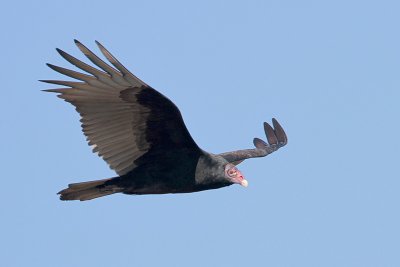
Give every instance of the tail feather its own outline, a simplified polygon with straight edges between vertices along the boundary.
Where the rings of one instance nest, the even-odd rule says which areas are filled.
[[[114,178],[109,178],[107,179],[99,180],[86,182],[69,184],[68,188],[64,189],[59,192],[61,200],[78,200],[82,201],[89,200],[100,197],[116,193],[121,192],[121,188],[115,185],[111,184],[104,184]]]

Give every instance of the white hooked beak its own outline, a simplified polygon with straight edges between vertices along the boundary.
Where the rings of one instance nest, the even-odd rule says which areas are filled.
[[[248,187],[248,181],[244,179],[243,179],[240,184],[241,185],[244,187]]]

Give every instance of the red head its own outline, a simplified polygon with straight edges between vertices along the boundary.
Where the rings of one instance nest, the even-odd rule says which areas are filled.
[[[228,163],[225,167],[225,175],[232,183],[236,183],[246,187],[248,186],[248,182],[245,179],[240,170],[237,169],[237,167],[230,163]]]

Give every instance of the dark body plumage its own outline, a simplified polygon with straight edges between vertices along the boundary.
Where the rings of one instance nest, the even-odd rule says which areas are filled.
[[[79,42],[75,41],[78,47],[100,70],[86,64],[61,50],[56,50],[70,63],[92,75],[88,75],[48,64],[49,67],[58,72],[81,81],[77,82],[49,80],[43,82],[67,86],[67,88],[44,90],[46,91],[60,93],[59,97],[74,105],[81,116],[82,129],[94,151],[100,155],[120,176],[102,180],[72,184],[66,189],[59,192],[61,200],[87,200],[119,192],[127,194],[149,194],[186,193],[218,188],[243,182],[243,177],[232,177],[227,174],[228,167],[231,168],[248,158],[266,156],[287,143],[287,136],[277,121],[273,120],[273,128],[265,122],[264,126],[268,141],[268,144],[258,138],[254,139],[255,148],[224,153],[217,155],[208,153],[199,148],[190,135],[185,125],[179,110],[170,100],[132,74],[101,45],[97,43],[101,51],[116,69],[107,64]]]

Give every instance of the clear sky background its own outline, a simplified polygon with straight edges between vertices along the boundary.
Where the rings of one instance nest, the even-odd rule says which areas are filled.
[[[0,253],[2,266],[69,266],[321,266],[400,266],[400,156],[400,74],[399,1],[90,1],[71,1],[5,1],[0,11],[1,47],[1,133]],[[71,105],[41,91],[52,87],[36,80],[64,78],[45,66],[45,62],[70,67],[53,49],[58,47],[84,60],[73,42],[74,37],[98,53],[94,40],[99,40],[135,74],[177,103],[194,140],[205,150],[216,153],[251,147],[253,137],[264,137],[262,123],[276,117],[287,132],[290,144],[266,158],[249,160],[239,166],[251,184],[247,189],[238,186],[192,194],[152,196],[129,196],[118,194],[87,202],[61,202],[55,194],[69,183],[110,177],[114,175],[103,160],[92,154],[81,132],[78,115]]]

